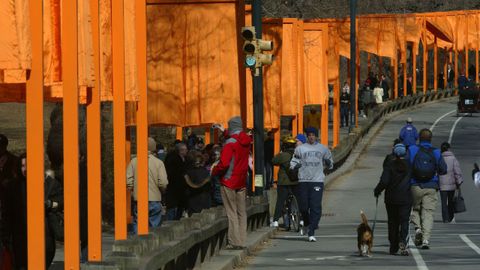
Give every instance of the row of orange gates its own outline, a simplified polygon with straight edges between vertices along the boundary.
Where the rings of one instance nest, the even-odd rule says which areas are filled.
[[[208,126],[216,122],[226,123],[232,115],[242,115],[247,127],[253,127],[251,78],[243,66],[239,28],[251,24],[250,8],[241,0],[91,0],[87,1],[65,0],[0,0],[0,46],[0,102],[27,102],[27,132],[28,256],[30,269],[44,269],[43,191],[44,155],[43,118],[43,101],[58,100],[64,102],[64,154],[65,186],[65,269],[79,269],[78,103],[87,104],[88,204],[89,261],[102,261],[101,216],[100,105],[102,101],[113,101],[114,147],[115,239],[119,240],[127,238],[127,200],[125,172],[127,160],[125,126],[136,125],[139,180],[138,189],[139,234],[148,234],[147,138],[149,125]],[[339,64],[341,56],[349,58],[349,19],[300,20],[296,19],[264,19],[263,38],[273,40],[276,59],[273,65],[265,68],[264,86],[265,127],[275,129],[278,142],[280,116],[294,116],[293,133],[297,134],[303,125],[303,105],[308,104],[326,105],[328,101],[328,84],[334,84],[334,117],[333,148],[339,143]],[[421,42],[425,48],[434,49],[434,74],[438,73],[438,48],[448,51],[457,72],[459,51],[476,51],[476,79],[478,83],[478,61],[480,16],[477,10],[442,13],[359,16],[357,50],[392,59],[394,71],[394,97],[398,96],[398,64],[403,65],[404,82],[406,86],[407,46],[411,45],[416,56]],[[423,50],[423,91],[427,90],[427,50]],[[322,106],[321,127],[328,127],[328,106]],[[328,128],[322,128],[321,142],[328,144]],[[468,53],[464,54],[463,67],[468,67]],[[410,57],[412,65],[416,71],[416,57]],[[360,60],[357,53],[357,70],[359,74]],[[413,90],[417,89],[414,71]]]

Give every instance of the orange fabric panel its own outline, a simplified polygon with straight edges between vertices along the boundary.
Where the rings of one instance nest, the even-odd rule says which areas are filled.
[[[111,0],[100,0],[99,5],[100,19],[99,17],[100,31],[100,90],[101,100],[113,100],[112,81],[112,43],[111,39],[112,35],[111,8]]]
[[[338,28],[331,24],[329,26],[329,32],[328,59],[328,82],[333,84],[334,83],[338,80],[339,74],[339,55],[338,36],[339,38],[338,32]]]
[[[477,32],[479,29],[479,22],[480,16],[477,12],[476,14],[469,14],[468,17],[468,46],[470,49],[475,48],[477,48],[477,44],[479,40],[479,34],[478,36]]]
[[[230,117],[240,114],[240,83],[237,54],[239,33],[236,21],[236,5],[232,3],[215,3],[211,4],[189,4],[179,5],[171,4],[151,6],[147,6],[148,47],[147,56],[148,66],[149,124],[169,124],[183,126],[189,126],[205,124],[216,122],[226,122]]]
[[[29,0],[11,0],[9,1],[0,1],[0,27],[1,31],[0,40],[0,70],[11,69],[31,69],[31,44],[29,24],[29,15],[28,11],[29,5]]]
[[[298,78],[298,65],[296,60],[297,56],[296,48],[295,44],[297,41],[296,23],[283,23],[282,43],[281,72],[281,115],[296,115],[298,110],[298,96],[297,92],[298,86],[297,82]]]
[[[328,48],[328,44],[324,44],[323,30],[305,30],[303,39],[304,43],[304,49],[303,54],[305,66],[304,76],[305,84],[305,104],[325,104],[328,98],[328,88],[326,78],[327,69],[325,66],[326,49]]]
[[[135,1],[124,1],[124,16],[125,20],[124,24],[125,46],[125,99],[129,101],[133,101],[138,100],[137,69],[137,63],[136,46],[135,11],[136,8]]]

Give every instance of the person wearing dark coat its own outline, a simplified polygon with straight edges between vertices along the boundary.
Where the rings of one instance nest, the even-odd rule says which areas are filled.
[[[271,189],[269,188],[273,186],[273,170],[272,159],[274,155],[274,135],[273,131],[269,131],[267,134],[267,138],[264,144],[264,156],[266,179],[266,184],[265,189]]]
[[[16,225],[12,227],[11,234],[14,259],[15,269],[27,269],[28,265],[27,248],[27,208],[26,179],[26,154],[20,156],[18,168],[19,173],[17,180],[11,183],[8,190],[8,196],[7,201],[8,213],[11,219],[12,224]],[[55,173],[51,170],[47,170],[44,182],[45,202],[44,200],[45,210],[45,244],[46,266],[47,270],[52,263],[55,255],[56,247],[55,229],[51,217],[57,213],[63,211],[63,191],[60,183],[55,177]]]
[[[408,256],[407,245],[407,240],[409,228],[409,219],[412,206],[412,197],[410,189],[410,174],[411,169],[409,163],[405,158],[406,154],[406,146],[400,143],[394,146],[393,152],[395,156],[395,160],[388,162],[384,168],[379,182],[375,188],[374,195],[378,198],[383,190],[385,190],[385,203],[388,219],[388,236],[390,244],[390,254],[395,255],[400,249],[400,254],[404,256]]]
[[[194,213],[200,213],[203,209],[207,209],[211,207],[211,195],[210,174],[209,170],[206,169],[204,165],[204,161],[203,157],[201,153],[197,152],[198,153],[194,153],[192,158],[193,164],[186,172],[184,176],[187,187],[187,212],[190,217]]]
[[[167,173],[168,183],[166,194],[167,220],[179,220],[182,216],[183,212],[186,207],[186,191],[187,187],[184,176],[186,172],[187,164],[186,159],[188,150],[185,143],[177,143],[175,146],[175,151],[168,154],[165,160],[165,166]]]

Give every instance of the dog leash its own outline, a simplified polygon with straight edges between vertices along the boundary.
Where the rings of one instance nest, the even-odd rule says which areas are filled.
[[[372,234],[375,230],[375,229],[377,218],[378,206],[378,202],[379,200],[377,196],[376,198],[376,204],[374,218],[372,229]]]

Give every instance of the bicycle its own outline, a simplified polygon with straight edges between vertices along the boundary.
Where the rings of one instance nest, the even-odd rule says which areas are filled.
[[[284,213],[283,215],[285,227],[287,228],[287,231],[293,230],[293,231],[302,233],[303,235],[303,227],[300,220],[301,220],[301,216],[300,212],[296,198],[292,192],[290,191],[287,199],[285,202],[284,207],[282,212]]]

